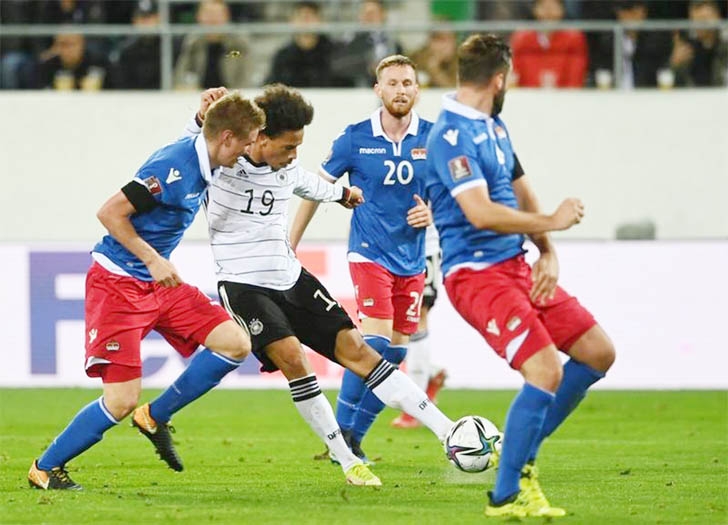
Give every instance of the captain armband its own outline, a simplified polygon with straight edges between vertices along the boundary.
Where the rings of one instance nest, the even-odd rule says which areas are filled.
[[[145,213],[150,211],[157,207],[158,203],[146,185],[136,181],[132,181],[121,188],[122,193],[126,196],[129,201],[134,207],[137,213]]]

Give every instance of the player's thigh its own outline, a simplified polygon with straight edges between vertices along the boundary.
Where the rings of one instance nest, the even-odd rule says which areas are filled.
[[[156,292],[161,308],[160,316],[154,329],[161,334],[178,353],[185,357],[192,355],[199,345],[205,344],[212,331],[223,323],[229,322],[228,326],[232,328],[231,318],[225,310],[220,305],[194,286],[184,283],[174,287],[157,287]],[[239,332],[224,331],[227,335],[236,337],[223,343],[218,337],[213,341],[217,345],[211,350],[231,352],[245,355],[243,335]],[[234,352],[236,343],[239,348]]]
[[[593,316],[586,308],[582,306],[576,298],[570,295],[561,287],[557,286],[554,297],[543,306],[537,306],[541,320],[557,347],[562,351],[570,354],[573,346],[578,340],[597,324]]]
[[[393,328],[396,332],[407,335],[411,335],[417,331],[418,326],[420,319],[425,277],[424,273],[412,276],[396,276],[394,285],[392,301],[394,309]]]
[[[293,326],[280,305],[282,293],[277,291],[244,284],[223,281],[217,284],[224,303],[234,318],[248,327],[253,352],[257,359],[261,362],[263,371],[271,372],[278,369],[272,361],[266,357],[265,348],[272,342],[296,335]]]
[[[552,344],[549,334],[538,318],[538,313],[531,303],[527,292],[507,273],[500,273],[496,269],[490,268],[485,270],[477,271],[462,269],[446,279],[446,289],[453,305],[460,315],[484,337],[489,346],[513,368],[518,370],[526,360],[540,350]]]
[[[157,303],[150,285],[132,278],[112,274],[94,262],[87,275],[85,302],[85,329],[86,373],[91,377],[101,377],[101,366],[112,363],[130,367],[141,367],[140,348],[141,340],[150,332],[158,317]]]
[[[345,311],[318,279],[303,268],[300,278],[295,285],[284,293],[285,299],[281,306],[292,324],[295,334],[303,344],[332,361],[338,362],[335,353],[337,337],[341,329],[354,329],[354,323]]]
[[[370,262],[350,262],[349,266],[351,278],[355,288],[355,297],[360,318],[393,319],[394,311],[392,300],[393,289],[395,281],[395,276],[385,268],[378,264]]]
[[[616,357],[616,352],[613,343],[601,326],[596,324],[581,335],[577,340],[569,349],[569,356],[582,363],[584,363],[601,372],[606,372],[612,365]]]

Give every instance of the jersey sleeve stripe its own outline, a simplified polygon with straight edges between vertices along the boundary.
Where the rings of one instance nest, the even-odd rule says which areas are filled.
[[[485,186],[487,189],[487,182],[483,178],[478,179],[464,183],[453,188],[449,193],[454,197],[463,192],[478,186]]]

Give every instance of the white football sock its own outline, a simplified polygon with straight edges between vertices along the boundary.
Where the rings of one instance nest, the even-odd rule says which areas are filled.
[[[328,400],[321,391],[315,375],[313,374],[288,382],[295,406],[303,418],[326,445],[339,463],[345,472],[354,465],[362,462],[352,452],[343,437],[332,408]]]
[[[379,363],[365,379],[365,383],[379,399],[389,407],[402,410],[428,427],[437,437],[439,441],[443,441],[454,423],[433,404],[422,389],[418,388],[412,380],[403,373],[395,368],[383,358]]]
[[[431,371],[429,340],[427,330],[413,335],[410,339],[406,361],[407,374],[420,390],[426,391],[430,376]]]

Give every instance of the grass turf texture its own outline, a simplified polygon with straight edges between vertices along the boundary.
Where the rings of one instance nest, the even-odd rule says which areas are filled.
[[[151,444],[125,422],[107,432],[103,441],[67,465],[72,478],[86,488],[83,492],[48,492],[29,489],[25,476],[32,461],[82,406],[99,395],[96,391],[72,389],[5,390],[0,390],[0,523],[31,523],[97,524],[106,523],[348,523],[474,523],[520,521],[484,518],[485,490],[492,487],[494,473],[468,474],[458,472],[446,461],[440,445],[426,429],[394,430],[387,425],[396,412],[386,409],[365,441],[364,448],[377,463],[374,469],[385,485],[380,489],[346,486],[341,468],[311,458],[324,448],[298,415],[287,391],[213,391],[175,416],[177,448],[185,463],[184,473],[172,473],[154,454]],[[565,507],[569,515],[556,521],[563,524],[728,523],[728,392],[596,392],[592,392],[574,416],[544,445],[539,462],[542,484],[552,504]],[[484,415],[501,427],[513,392],[444,391],[440,394],[440,407],[454,419],[469,413]],[[147,391],[143,399],[152,399],[156,392]],[[531,524],[545,519],[524,519]]]

